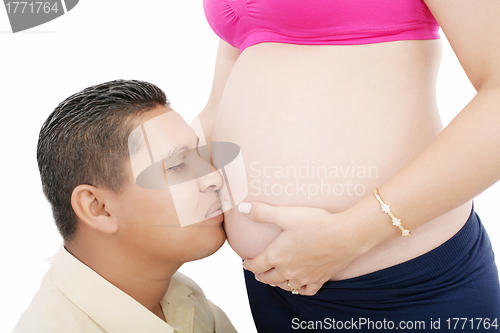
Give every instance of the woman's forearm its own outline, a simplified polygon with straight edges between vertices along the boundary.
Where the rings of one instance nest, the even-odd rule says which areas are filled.
[[[435,218],[456,208],[475,197],[500,179],[500,85],[483,85],[477,94],[447,127],[414,159],[395,175],[379,187],[379,193],[386,203],[391,206],[392,213],[401,220],[402,225],[407,229],[412,230]],[[390,217],[381,211],[380,205],[374,196],[371,194],[349,209],[352,214],[352,221],[365,232],[360,233],[360,240],[370,248],[383,241],[401,235],[400,230],[392,225]]]
[[[221,39],[219,42],[216,60],[213,80],[211,92],[207,104],[198,116],[202,126],[207,144],[212,141],[212,140],[217,114],[221,101],[224,89],[229,76],[240,54],[237,48],[233,47]]]
[[[212,139],[216,120],[217,114],[217,110],[214,108],[206,107],[199,113],[198,117],[204,132],[206,143],[208,143],[212,142]]]

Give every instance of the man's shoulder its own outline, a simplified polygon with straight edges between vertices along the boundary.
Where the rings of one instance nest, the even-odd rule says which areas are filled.
[[[73,332],[77,333],[84,332],[102,332],[102,331],[92,329],[93,321],[63,294],[54,284],[51,277],[52,269],[50,269],[43,278],[40,288],[33,298],[29,306],[21,316],[12,333],[30,333],[34,332],[45,333],[62,333]]]

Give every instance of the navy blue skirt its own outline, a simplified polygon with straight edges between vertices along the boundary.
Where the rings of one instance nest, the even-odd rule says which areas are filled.
[[[388,268],[354,278],[327,283],[313,296],[293,295],[289,292],[256,281],[253,272],[244,271],[249,301],[258,332],[265,333],[270,332],[274,333],[303,331],[316,332],[346,331],[367,332],[384,332],[396,329],[403,329],[424,332],[500,332],[500,286],[498,272],[489,238],[473,206],[468,220],[461,230],[450,239],[430,252],[408,261]]]

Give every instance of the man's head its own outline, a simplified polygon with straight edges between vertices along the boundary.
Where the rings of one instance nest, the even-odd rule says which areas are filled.
[[[169,106],[165,94],[156,86],[146,82],[117,80],[90,87],[68,98],[58,106],[45,122],[40,133],[37,155],[44,193],[51,204],[56,223],[66,243],[71,241],[81,233],[108,236],[123,245],[135,247],[139,252],[155,252],[160,247],[171,250],[176,242],[187,242],[196,243],[209,254],[221,246],[225,238],[221,225],[222,219],[220,215],[201,223],[183,228],[179,226],[175,209],[169,189],[158,190],[146,189],[137,186],[133,177],[129,155],[129,134],[143,123],[167,112],[175,114],[172,118],[173,123],[171,129],[166,128],[163,137],[165,145],[186,146],[195,150],[197,143],[197,138],[192,129]],[[191,204],[206,205],[218,201],[217,190],[222,186],[222,178],[216,173],[208,177],[187,195],[192,197]],[[199,211],[209,207],[197,207]]]

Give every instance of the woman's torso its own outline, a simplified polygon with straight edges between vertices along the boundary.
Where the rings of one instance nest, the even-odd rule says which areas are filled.
[[[235,64],[225,87],[212,140],[234,142],[241,147],[248,177],[249,193],[245,201],[261,201],[274,205],[319,207],[334,213],[347,209],[383,183],[409,162],[433,140],[442,129],[435,96],[436,80],[441,54],[441,40],[411,40],[363,45],[299,45],[275,43],[263,43],[252,46],[243,51]],[[381,244],[354,261],[332,279],[337,280],[361,275],[406,261],[437,247],[458,231],[468,218],[472,206],[469,202],[411,232],[414,236],[410,242],[403,236]],[[273,225],[255,223],[234,209],[225,213],[225,226],[229,244],[243,258],[254,258],[279,234],[280,229]]]

